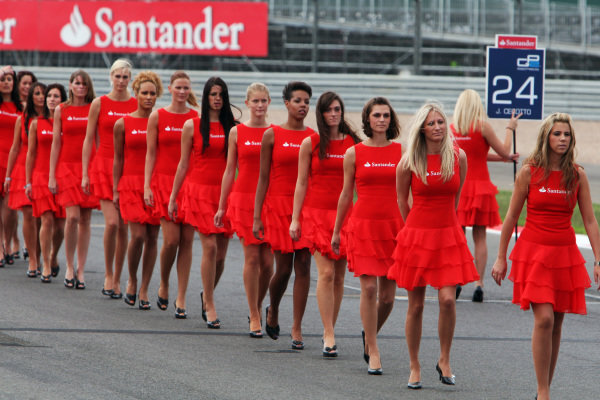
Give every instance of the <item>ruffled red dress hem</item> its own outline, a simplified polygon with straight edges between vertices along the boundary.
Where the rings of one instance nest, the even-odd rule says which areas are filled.
[[[331,240],[337,212],[337,210],[321,209],[305,206],[302,211],[303,220],[301,233],[311,244],[310,250],[313,255],[317,251],[322,255],[333,260],[339,260],[347,257],[346,245],[347,231],[346,233],[347,218],[340,233],[340,254],[334,253],[331,246]]]
[[[299,241],[292,241],[289,231],[291,220],[293,204],[293,196],[283,196],[267,195],[263,212],[264,214],[265,240],[270,244],[273,251],[279,251],[282,253],[293,253],[294,251],[306,248],[310,249],[310,244],[305,237],[301,237]]]
[[[192,226],[201,233],[205,235],[218,234],[222,234],[228,237],[232,237],[233,233],[230,222],[226,215],[223,219],[223,227],[216,227],[214,224],[214,217],[218,208],[219,199],[221,190],[220,185],[205,185],[199,184],[186,180],[181,189],[181,209],[183,210],[184,222]]]
[[[81,163],[71,163],[63,162],[58,165],[56,175],[56,179],[58,187],[58,193],[56,196],[56,200],[59,205],[63,207],[76,206],[83,208],[88,208],[99,209],[99,201],[93,194],[87,195],[81,190],[81,177],[72,172],[72,170],[77,169],[81,170]]]
[[[252,245],[259,245],[267,243],[265,240],[256,239],[252,231],[255,194],[253,193],[237,192],[231,192],[228,201],[228,205],[226,214],[231,224],[232,229],[237,235],[245,246]]]
[[[502,223],[499,213],[499,207],[495,196],[498,192],[497,188],[490,180],[465,180],[462,188],[457,211],[458,220],[461,226],[495,226]]]
[[[9,191],[9,195],[8,204],[9,208],[14,210],[18,210],[25,206],[32,206],[31,202],[26,196],[24,187],[25,185],[25,166],[17,162],[15,165],[11,175],[11,179]]]
[[[145,205],[144,199],[143,182],[143,177],[131,176],[122,176],[119,181],[118,187],[119,195],[119,205],[121,216],[125,222],[132,222],[141,224],[160,225],[160,218],[153,214],[153,210]]]
[[[99,154],[96,154],[92,161],[89,171],[90,186],[90,190],[93,195],[100,200],[106,200],[113,201],[113,158],[103,157]]]

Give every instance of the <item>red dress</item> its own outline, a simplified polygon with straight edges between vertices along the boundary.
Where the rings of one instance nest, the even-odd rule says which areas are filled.
[[[360,143],[355,145],[355,183],[357,195],[357,201],[352,210],[347,227],[347,248],[348,268],[357,277],[362,275],[373,276],[386,276],[389,268],[393,263],[392,255],[395,244],[395,237],[404,224],[397,205],[396,182],[396,167],[402,155],[400,143],[393,142],[385,147],[373,147]]]
[[[81,190],[82,172],[82,151],[83,143],[85,138],[90,104],[82,106],[65,105],[61,103],[61,115],[62,135],[61,142],[62,144],[56,170],[55,176],[58,188],[58,192],[56,199],[59,205],[63,207],[76,206],[83,208],[99,208],[99,200],[93,195],[87,195]],[[92,156],[96,153],[92,150]]]
[[[184,124],[187,120],[198,116],[198,112],[192,109],[183,114],[172,113],[163,108],[158,110],[158,132],[156,152],[156,161],[151,180],[151,187],[154,197],[155,204],[153,214],[159,218],[164,218],[169,221],[168,208],[169,201],[173,185],[174,178],[181,155],[181,135]],[[176,223],[181,222],[183,216],[180,209]],[[181,197],[181,190],[178,197],[178,204]]]
[[[100,97],[100,108],[97,125],[98,129],[99,145],[98,150],[89,168],[90,190],[100,200],[113,200],[113,171],[114,149],[114,135],[113,131],[114,125],[118,119],[127,115],[133,112],[137,109],[137,100],[132,97],[126,101],[113,101],[107,95]]]
[[[547,180],[544,180],[544,171],[540,168],[531,167],[531,180],[528,187],[527,206],[527,214],[525,226],[510,256],[512,263],[509,279],[513,281],[513,303],[519,304],[523,310],[529,309],[531,303],[551,303],[555,312],[586,314],[585,291],[591,284],[585,265],[585,261],[576,244],[575,234],[571,224],[572,213],[577,200],[577,190],[567,199],[566,192],[561,184],[562,171],[552,171]]]
[[[8,159],[14,136],[14,129],[17,118],[21,115],[13,102],[3,102],[0,105],[0,177],[5,177]],[[0,196],[5,196],[3,184],[0,188]]]
[[[146,137],[148,118],[136,118],[128,115],[123,117],[124,127],[124,136],[123,163],[122,174],[118,184],[119,200],[119,205],[121,216],[125,222],[132,222],[144,224],[158,225],[160,221],[145,204],[144,199],[144,180],[146,149],[147,145]]]
[[[191,225],[204,235],[217,234],[223,234],[230,238],[233,232],[228,217],[223,218],[223,227],[216,227],[214,223],[214,216],[217,211],[219,203],[223,173],[226,166],[225,133],[220,122],[210,122],[209,145],[203,151],[203,140],[200,130],[200,118],[194,118],[193,145],[191,163],[191,168],[181,188],[181,206],[184,223]]]
[[[502,223],[499,213],[499,207],[495,196],[498,192],[497,187],[491,182],[487,164],[487,157],[490,147],[487,141],[483,137],[480,130],[475,130],[471,129],[467,135],[463,136],[452,125],[450,126],[455,137],[456,142],[465,153],[467,157],[468,165],[467,173],[462,188],[457,211],[458,220],[461,226],[495,226]]]
[[[23,115],[21,119],[21,132],[20,137],[21,143],[19,153],[11,174],[11,179],[9,193],[8,205],[11,209],[16,210],[20,209],[25,206],[32,206],[31,202],[25,194],[24,187],[26,183],[25,170],[25,164],[28,147],[28,138],[27,133],[25,130],[25,116]],[[31,124],[32,120],[28,122]]]
[[[228,200],[227,215],[234,231],[243,242],[244,245],[259,245],[267,242],[256,239],[252,233],[253,217],[256,187],[259,178],[260,162],[260,148],[264,131],[271,127],[254,128],[241,124],[236,126],[237,132],[237,144],[238,174]]]
[[[291,253],[297,250],[310,247],[310,243],[304,237],[297,241],[292,241],[289,231],[293,209],[293,200],[298,171],[298,162],[299,150],[302,140],[316,132],[308,127],[303,131],[289,130],[276,125],[272,126],[274,134],[274,145],[273,145],[269,187],[263,210],[265,218],[265,241],[269,243],[273,251],[279,251],[283,253]]]
[[[48,188],[50,155],[53,137],[53,119],[46,119],[38,116],[37,121],[36,144],[36,157],[32,172],[32,190],[31,194],[32,198],[32,209],[34,217],[41,217],[44,212],[50,211],[54,213],[57,218],[65,218],[65,210],[57,204],[55,197]],[[35,134],[31,131],[30,134]]]
[[[460,178],[458,157],[455,155],[454,173],[451,179],[446,182],[441,179],[440,164],[441,159],[439,154],[427,155],[427,185],[416,175],[412,172],[411,185],[413,203],[404,227],[398,234],[396,248],[393,253],[394,263],[388,274],[388,279],[394,279],[399,287],[409,290],[430,285],[437,289],[447,286],[462,285],[479,279],[463,232],[457,218],[455,210],[455,199],[460,186]]]
[[[331,240],[336,217],[338,200],[343,187],[343,161],[346,150],[355,144],[353,139],[347,134],[343,140],[330,140],[324,160],[319,158],[319,151],[320,137],[318,133],[310,136],[312,152],[308,188],[302,211],[303,222],[302,227],[302,234],[311,244],[311,254],[316,251],[330,259],[337,260],[346,257],[346,229],[349,213],[342,228],[340,250],[339,255],[333,252],[331,246]]]

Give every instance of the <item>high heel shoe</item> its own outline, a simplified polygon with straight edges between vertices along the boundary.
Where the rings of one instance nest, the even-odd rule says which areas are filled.
[[[324,341],[322,341],[323,345],[323,349],[322,354],[324,358],[334,358],[338,356],[337,347],[338,346],[334,344],[333,346],[329,347],[325,346]]]
[[[29,258],[29,253],[27,248],[23,247],[22,251],[23,255],[23,259],[26,260]]]
[[[376,368],[372,368],[369,366],[367,371],[369,375],[382,375],[383,373],[382,367]]]
[[[174,304],[175,310],[176,308],[175,317],[177,319],[186,319],[187,317],[187,313],[185,309],[177,307],[177,304],[175,300]]]
[[[417,390],[422,389],[422,385],[420,381],[417,381],[413,382],[408,382],[407,387],[410,389]]]
[[[137,296],[134,292],[134,294],[125,293],[125,295],[123,298],[125,303],[130,306],[134,306],[137,298]]]
[[[248,315],[249,331],[249,336],[252,338],[260,339],[263,338],[263,334],[262,329],[256,330],[251,330],[250,325],[250,318]]]
[[[269,304],[266,308],[266,312],[265,329],[267,334],[271,339],[276,340],[278,339],[280,331],[280,329],[279,325],[273,327],[268,324],[268,318],[270,306]]]
[[[439,378],[442,383],[448,385],[455,385],[455,375],[449,376],[443,376],[441,368],[440,369],[439,364],[440,363],[436,364],[436,370],[439,374]]]
[[[369,354],[366,353],[365,335],[364,329],[362,332],[363,351],[363,358],[368,365],[370,358]]]
[[[5,254],[4,257],[5,264],[10,265],[14,264],[14,260],[13,255],[9,253],[10,254]]]

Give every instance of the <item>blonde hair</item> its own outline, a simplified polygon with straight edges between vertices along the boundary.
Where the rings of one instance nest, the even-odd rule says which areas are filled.
[[[578,166],[575,163],[575,147],[576,143],[575,134],[571,118],[569,114],[556,112],[546,117],[542,122],[539,129],[536,144],[534,149],[530,156],[524,161],[524,165],[527,164],[544,169],[544,175],[542,179],[545,180],[549,177],[551,171],[550,162],[550,153],[549,138],[555,123],[564,123],[568,124],[571,134],[571,139],[567,150],[560,160],[560,169],[563,175],[561,183],[569,196],[574,194],[574,190],[579,182]]]
[[[427,150],[425,134],[423,133],[424,124],[430,113],[435,112],[440,113],[446,124],[446,134],[443,139],[440,153],[441,161],[441,176],[444,182],[452,178],[454,171],[454,165],[456,156],[454,146],[454,137],[448,127],[447,118],[440,104],[434,103],[426,103],[415,114],[409,131],[408,142],[408,147],[404,166],[413,172],[427,185]]]
[[[133,67],[131,62],[128,60],[124,58],[120,58],[116,60],[115,60],[112,65],[110,69],[110,75],[112,76],[113,73],[118,70],[125,69],[131,74],[131,71]]]
[[[170,84],[173,84],[174,81],[178,79],[185,79],[189,81],[191,86],[191,80],[188,74],[181,70],[179,70],[174,72],[171,76],[170,80]],[[187,99],[187,103],[195,107],[199,107],[199,105],[196,97],[192,89],[190,92]]]
[[[470,130],[480,130],[483,123],[486,119],[486,115],[481,98],[476,90],[466,89],[458,97],[454,111],[453,118],[455,130],[463,136],[468,135]]]
[[[149,71],[143,71],[138,73],[134,79],[132,83],[132,88],[136,96],[139,92],[141,85],[146,82],[150,82],[154,84],[156,88],[157,92],[157,97],[160,97],[163,93],[163,86],[160,77],[155,72]]]
[[[271,100],[270,93],[268,88],[264,83],[258,82],[253,82],[247,87],[246,94],[246,100],[249,100],[251,95],[256,92],[262,92],[267,94],[269,100]]]

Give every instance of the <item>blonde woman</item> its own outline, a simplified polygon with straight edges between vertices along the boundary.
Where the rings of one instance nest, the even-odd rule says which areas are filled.
[[[406,340],[410,358],[410,374],[408,388],[421,389],[421,371],[419,353],[426,286],[430,285],[438,290],[439,311],[438,332],[440,343],[440,353],[436,368],[442,384],[455,385],[455,378],[450,367],[450,352],[456,319],[455,297],[456,287],[479,279],[463,233],[455,213],[467,169],[466,153],[454,146],[452,134],[448,131],[446,115],[437,104],[429,103],[421,107],[417,112],[409,132],[408,148],[397,168],[396,181],[398,204],[406,226],[398,233],[394,255],[395,262],[388,272],[388,278],[396,280],[398,287],[408,290],[408,307],[405,325]],[[412,208],[409,204],[409,192],[412,192]]]
[[[483,281],[487,260],[486,228],[501,224],[500,216],[498,211],[499,207],[495,197],[498,191],[491,181],[488,170],[487,161],[518,160],[518,154],[511,154],[510,148],[512,140],[512,132],[516,130],[518,120],[522,114],[512,116],[505,129],[505,141],[501,142],[486,118],[486,114],[479,94],[470,88],[460,94],[455,107],[453,118],[454,122],[450,127],[459,146],[466,154],[469,166],[462,189],[457,211],[459,222],[463,228],[471,225],[474,244],[475,263],[480,279],[475,282],[476,287],[471,300],[477,302],[483,302]],[[500,156],[488,154],[490,147]],[[461,289],[458,285],[457,290],[457,298]]]

